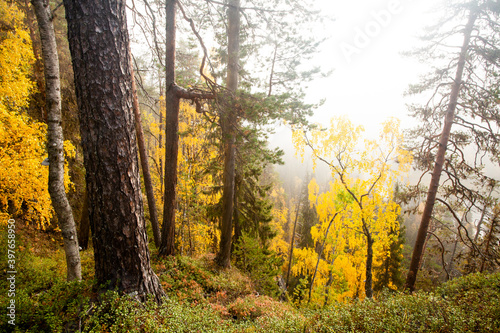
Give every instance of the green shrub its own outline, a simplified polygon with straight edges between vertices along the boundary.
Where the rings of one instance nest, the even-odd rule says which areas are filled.
[[[384,294],[376,301],[358,301],[348,304],[338,304],[319,311],[311,317],[307,332],[500,332],[500,274],[492,275],[480,275],[476,274],[457,279],[445,284],[434,293],[418,292],[412,295],[402,293]]]
[[[195,259],[183,256],[176,257],[160,258],[155,258],[154,268],[160,278],[162,286],[169,297],[182,301],[197,302],[197,303],[215,300],[223,304],[227,304],[237,298],[243,296],[253,293],[252,283],[249,278],[245,276],[236,268],[232,268],[225,270],[220,270],[209,255],[199,259]]]
[[[259,244],[258,240],[243,233],[235,247],[234,253],[236,260],[236,266],[249,275],[256,288],[259,293],[273,297],[276,297],[281,293],[276,279],[280,271],[280,267],[282,263],[280,258],[272,252]]]

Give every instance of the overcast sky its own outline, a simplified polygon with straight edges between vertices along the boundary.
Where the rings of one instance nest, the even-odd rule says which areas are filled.
[[[379,124],[391,116],[401,119],[403,127],[412,127],[411,120],[407,116],[406,104],[411,102],[410,98],[403,95],[409,84],[418,82],[418,77],[429,70],[428,65],[420,64],[414,59],[403,56],[400,52],[412,50],[418,44],[418,37],[424,28],[436,21],[436,5],[445,0],[368,0],[346,1],[316,0],[321,13],[336,18],[325,26],[323,33],[330,38],[324,43],[315,63],[321,64],[324,70],[334,69],[330,77],[310,83],[307,96],[309,102],[315,102],[325,97],[326,101],[315,113],[313,121],[326,124],[333,115],[347,115],[354,123],[363,125],[367,136],[374,137],[379,134]],[[271,146],[278,146],[284,149],[286,153],[285,160],[287,165],[277,168],[282,173],[299,173],[296,168],[300,161],[294,157],[294,151],[291,145],[291,134],[288,129],[278,129],[271,141]],[[306,161],[303,167],[310,168],[310,163]]]
[[[425,73],[428,68],[413,59],[402,56],[400,52],[410,50],[416,46],[418,35],[426,25],[432,23],[433,7],[440,1],[420,0],[374,0],[340,1],[316,0],[323,14],[336,18],[324,28],[324,35],[330,37],[324,44],[318,60],[325,70],[332,68],[335,70],[330,77],[311,83],[308,92],[308,98],[312,101],[326,98],[326,103],[315,113],[315,119],[321,122],[327,121],[333,114],[346,114],[354,121],[365,126],[368,135],[378,133],[377,125],[391,115],[398,117],[408,126],[405,103],[410,101],[402,95],[409,84],[417,82],[419,74]]]

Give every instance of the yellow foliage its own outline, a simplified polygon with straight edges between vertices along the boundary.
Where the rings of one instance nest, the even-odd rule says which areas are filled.
[[[0,166],[0,214],[7,215],[12,217],[21,216],[36,223],[40,228],[45,228],[54,214],[48,189],[48,167],[40,164],[47,156],[45,147],[47,130],[45,124],[35,122],[23,113],[23,109],[28,106],[28,99],[35,86],[29,77],[34,58],[29,35],[23,24],[23,15],[16,6],[0,0]],[[64,148],[66,157],[74,158],[76,150],[70,141],[64,141]],[[73,187],[68,174],[68,166],[66,161],[65,176],[65,186],[67,191]],[[7,220],[2,219],[2,223]]]
[[[28,98],[33,89],[34,85],[29,78],[30,71],[34,60],[29,33],[23,26],[23,14],[14,4],[10,4],[3,0],[0,0],[0,103],[8,110],[18,110],[28,105]]]
[[[272,214],[273,218],[271,222],[270,221],[270,226],[275,233],[277,233],[275,237],[271,239],[269,249],[273,251],[279,255],[284,255],[288,253],[289,249],[289,244],[284,241],[284,235],[285,233],[283,227],[287,222],[288,210],[286,207],[278,208],[275,206],[272,210]]]
[[[4,105],[0,103],[0,166],[0,210],[6,213],[10,211],[12,217],[22,215],[29,220],[35,220],[42,228],[48,224],[52,215],[51,203],[48,191],[48,168],[40,164],[46,158],[45,141],[46,125],[32,122],[27,116],[8,111]]]
[[[379,140],[361,140],[362,127],[353,125],[346,117],[337,117],[332,119],[329,129],[314,130],[306,136],[303,132],[295,131],[293,139],[297,153],[304,157],[305,146],[311,148],[313,160],[326,163],[330,168],[333,179],[330,183],[330,189],[324,193],[319,194],[319,187],[314,178],[308,186],[310,204],[316,207],[320,223],[311,228],[311,236],[316,244],[325,244],[314,284],[313,302],[320,303],[325,301],[324,294],[335,295],[338,301],[347,298],[364,298],[364,284],[366,272],[367,236],[371,237],[373,241],[373,263],[381,262],[389,254],[387,249],[398,233],[391,234],[391,230],[398,230],[399,223],[397,219],[401,209],[393,200],[393,186],[399,177],[404,177],[409,170],[412,159],[411,154],[403,149],[403,136],[399,129],[399,120],[392,118],[383,123]],[[293,274],[299,275],[312,276],[318,255],[313,249],[294,250],[297,262],[292,269]],[[328,271],[336,274],[328,290],[325,277]]]
[[[33,88],[33,83],[29,78],[31,65],[34,60],[29,35],[22,25],[23,15],[15,6],[1,0],[0,7],[0,151],[0,211],[11,216],[21,216],[37,222],[43,227],[48,223],[52,215],[50,199],[47,189],[48,175],[48,169],[40,164],[45,157],[45,137],[46,129],[45,125],[32,122],[28,116],[22,114],[22,109],[28,105],[28,98]]]
[[[200,255],[211,251],[215,242],[219,237],[218,229],[213,221],[208,221],[206,212],[207,206],[216,204],[220,199],[220,193],[212,190],[215,184],[212,174],[206,171],[207,163],[218,155],[216,148],[208,143],[208,136],[212,134],[207,121],[202,114],[197,113],[194,106],[185,101],[181,101],[180,105],[179,128],[179,139],[177,185],[177,196],[178,208],[176,214],[176,241],[179,245],[182,253],[188,253],[194,255]],[[164,127],[150,114],[144,113],[143,119],[145,127],[149,129],[152,135],[147,138],[153,167],[151,172],[156,199],[160,210],[163,206],[162,189],[160,170],[160,161],[164,161],[165,148],[158,145],[159,138],[164,138]],[[164,97],[160,97],[160,113],[165,120],[165,108]]]
[[[183,235],[184,240],[179,239],[180,244],[189,242],[193,243],[193,234],[186,233],[189,223],[196,222],[201,233],[197,235],[197,240],[195,248],[190,247],[192,253],[202,254],[207,252],[213,243],[214,234],[219,235],[206,219],[205,208],[216,203],[220,200],[220,193],[212,191],[215,181],[210,173],[205,172],[206,162],[214,158],[217,154],[216,148],[207,144],[207,137],[210,133],[206,121],[201,114],[197,113],[195,107],[187,102],[181,102],[180,109],[178,167],[178,182],[177,193],[179,206],[184,213],[180,217],[179,236]]]

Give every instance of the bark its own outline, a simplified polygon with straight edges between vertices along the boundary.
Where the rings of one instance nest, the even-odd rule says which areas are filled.
[[[165,129],[165,163],[164,186],[164,204],[161,243],[159,251],[160,255],[167,256],[175,255],[175,222],[176,200],[178,152],[179,108],[179,98],[176,93],[175,84],[175,60],[176,54],[175,50],[176,22],[176,0],[167,0],[166,5],[166,38],[167,42],[166,49],[166,110],[165,120],[166,124]]]
[[[221,126],[224,145],[224,165],[223,184],[222,207],[222,215],[221,238],[219,250],[216,260],[221,267],[230,267],[232,236],[232,228],[233,204],[235,185],[235,134],[236,118],[233,101],[234,95],[238,87],[239,57],[239,46],[240,18],[239,14],[240,0],[230,0],[228,6],[228,67],[226,85],[227,85],[228,95],[232,95],[226,99],[226,104],[221,119]]]
[[[48,1],[38,0],[33,0],[32,3],[34,8],[38,23],[42,48],[46,87],[46,100],[48,120],[47,144],[49,159],[49,172],[48,187],[53,206],[57,216],[59,225],[62,233],[67,266],[67,281],[81,280],[81,266],[76,228],[72,210],[66,195],[64,184],[64,160],[63,133],[61,123],[62,119],[59,68],[59,63],[55,33],[52,22],[52,14]]]
[[[141,115],[138,98],[133,68],[132,57],[130,57],[131,61],[130,64],[131,80],[133,99],[133,107],[137,137],[140,159],[142,169],[145,188],[148,204],[150,214],[150,218],[154,239],[155,244],[157,248],[160,246],[160,231],[156,202],[154,195],[153,185],[148,162],[148,156],[145,144],[143,128],[142,129]]]
[[[163,139],[162,135],[163,131],[163,111],[165,107],[165,101],[161,99],[164,97],[161,79],[160,80],[160,104],[159,125],[158,147],[158,150],[160,150],[160,152],[163,146]],[[164,184],[163,173],[163,159],[160,155],[159,160],[159,173],[160,187],[160,191],[162,200],[163,202],[163,188]]]
[[[231,254],[232,253],[234,253],[235,245],[238,244],[238,243],[242,236],[242,227],[240,221],[240,215],[238,197],[238,192],[241,185],[241,177],[237,172],[235,180],[235,186],[233,206],[234,215],[233,216],[234,231]]]
[[[479,270],[481,273],[484,272],[487,259],[491,258],[492,256],[490,252],[492,243],[494,239],[494,236],[495,230],[499,222],[499,217],[498,213],[494,213],[496,214],[492,217],[491,223],[488,234],[486,238],[486,243],[484,252],[482,258],[480,270]]]
[[[163,223],[161,233],[161,242],[159,250],[160,255],[166,256],[175,254],[175,216],[177,205],[177,175],[178,155],[179,137],[178,133],[179,125],[179,107],[181,98],[194,100],[205,99],[214,99],[216,95],[211,92],[202,92],[187,90],[176,85],[175,80],[176,46],[176,8],[178,4],[176,0],[166,0],[166,71],[165,75],[166,83],[165,110],[166,108],[165,123],[165,159],[163,183],[164,185],[164,200]],[[160,112],[160,149],[161,145],[162,114]],[[160,159],[160,173],[162,168],[162,162]]]
[[[289,284],[289,280],[293,256],[293,252],[294,244],[295,234],[298,218],[300,206],[300,202],[298,202],[296,212],[293,228],[293,229],[290,241],[289,261],[288,264],[286,280],[286,286],[288,289]]]
[[[144,299],[150,293],[158,303],[164,294],[158,278],[151,269],[140,182],[134,117],[132,103],[132,77],[130,69],[129,39],[127,30],[124,1],[114,0],[64,0],[68,25],[68,36],[75,78],[76,93],[79,109],[80,125],[90,209],[89,213],[91,224],[94,250],[96,283],[102,288],[116,290]]]
[[[373,247],[374,241],[370,233],[369,235],[365,235],[367,239],[367,251],[366,262],[365,291],[365,295],[366,297],[371,299],[373,296],[373,286],[372,288],[373,282],[372,266],[373,260]]]
[[[90,228],[89,213],[89,207],[88,200],[89,202],[88,193],[85,189],[84,200],[82,209],[82,213],[79,225],[78,236],[79,245],[82,250],[84,250],[88,249],[89,237]]]
[[[441,174],[442,171],[450,133],[455,114],[456,107],[460,90],[461,90],[463,73],[471,36],[477,14],[471,13],[464,30],[464,39],[459,56],[456,74],[453,84],[442,131],[436,156],[436,161],[433,170],[425,206],[417,236],[405,285],[405,289],[413,292],[415,288],[415,284],[420,262],[424,248],[424,245],[435,202]]]

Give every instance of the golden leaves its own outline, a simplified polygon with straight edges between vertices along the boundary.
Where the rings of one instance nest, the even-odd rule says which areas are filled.
[[[398,216],[401,208],[393,201],[393,192],[394,184],[398,177],[403,177],[409,170],[412,161],[411,154],[404,149],[403,134],[399,131],[400,121],[392,117],[384,122],[378,140],[363,139],[363,127],[354,125],[347,117],[333,117],[329,128],[313,130],[305,135],[303,131],[294,131],[293,140],[297,152],[304,157],[306,147],[311,148],[313,163],[319,162],[327,164],[331,171],[332,179],[329,190],[319,194],[319,186],[314,178],[308,186],[310,203],[315,206],[320,222],[311,229],[311,235],[316,244],[321,244],[324,240],[325,244],[320,260],[322,267],[328,267],[327,263],[333,263],[329,269],[336,272],[336,282],[327,287],[321,278],[315,282],[314,289],[329,289],[330,295],[337,295],[337,299],[356,296],[363,299],[368,237],[374,241],[374,260],[379,261],[387,255],[387,247],[398,234],[390,231],[399,229]],[[318,257],[313,249],[303,249],[293,253],[298,257],[293,272],[303,274],[310,274],[314,259]],[[327,237],[325,232],[330,224],[330,229]],[[318,290],[314,295],[322,295]],[[348,284],[347,291],[343,282]]]
[[[23,15],[14,5],[10,5],[6,1],[0,0],[0,23],[2,27],[0,35],[0,166],[0,209],[4,216],[7,212],[13,216],[21,216],[26,219],[36,222],[42,229],[48,224],[53,214],[51,202],[48,190],[48,168],[40,164],[46,156],[45,146],[46,134],[46,128],[44,124],[34,122],[21,111],[28,105],[28,98],[35,84],[29,78],[32,64],[34,60],[29,34],[23,26]],[[73,147],[67,144],[67,154],[71,154]],[[69,186],[69,176],[65,180]]]

